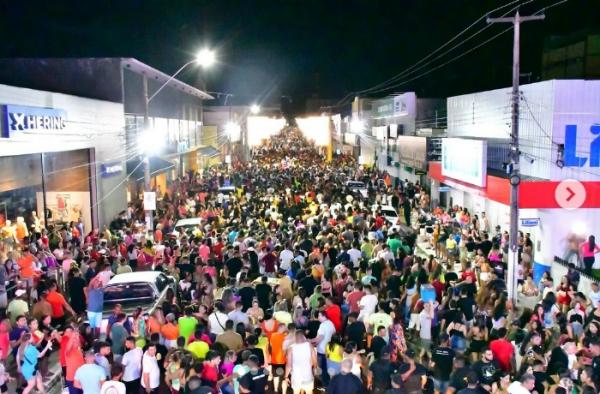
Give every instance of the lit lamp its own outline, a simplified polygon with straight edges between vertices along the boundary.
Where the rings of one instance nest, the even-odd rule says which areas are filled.
[[[257,104],[253,104],[250,108],[250,112],[255,115],[258,115],[256,114],[260,113],[260,109],[261,109],[259,105]]]
[[[162,149],[164,145],[164,136],[161,135],[160,131],[154,128],[148,128],[138,135],[138,146],[139,154],[146,157],[146,158],[152,156],[159,154]]]
[[[216,56],[214,51],[207,48],[203,48],[205,49],[200,50],[197,55],[195,61],[196,62],[204,68],[208,68],[212,66],[216,61]]]

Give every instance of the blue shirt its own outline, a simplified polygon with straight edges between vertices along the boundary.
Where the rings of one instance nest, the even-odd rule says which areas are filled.
[[[103,312],[103,306],[104,290],[101,288],[88,288],[88,305],[87,310],[90,312]]]
[[[79,381],[84,394],[100,394],[101,386],[101,382],[106,380],[105,370],[97,364],[85,364],[80,367],[77,370],[74,377],[75,380]]]

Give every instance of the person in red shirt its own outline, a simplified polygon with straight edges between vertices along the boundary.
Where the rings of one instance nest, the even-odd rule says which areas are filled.
[[[223,255],[222,250],[223,252],[224,245],[220,237],[218,239],[217,237],[217,242],[212,246],[212,250],[215,255],[216,260],[221,262],[223,259]]]
[[[74,316],[76,316],[76,313],[66,300],[62,294],[58,292],[57,285],[54,280],[50,285],[50,287],[46,297],[46,301],[51,304],[52,310],[52,326],[57,327],[62,327],[65,322],[65,309]]]
[[[277,257],[267,246],[263,249],[268,253],[263,256],[262,261],[263,266],[264,264],[265,273],[268,274],[273,274],[275,271],[275,265],[277,261]]]
[[[510,373],[514,368],[514,348],[510,341],[507,340],[507,336],[508,330],[503,327],[498,330],[498,339],[494,340],[490,343],[489,348],[492,352],[495,360],[497,360],[501,368],[505,372]]]
[[[473,272],[472,268],[469,263],[467,265],[464,271],[462,272],[461,277],[461,281],[466,281],[469,277],[471,278],[471,282],[469,283],[476,283],[476,276],[475,272]]]
[[[324,311],[327,317],[333,324],[338,334],[342,331],[342,312],[340,306],[334,303],[333,297],[327,297],[325,301],[325,306]]]
[[[366,294],[362,290],[362,284],[359,282],[354,285],[355,287],[348,293],[346,297],[349,307],[349,311],[352,312],[360,313],[360,308],[359,303],[360,299]]]
[[[205,360],[203,363],[203,368],[201,378],[204,384],[216,390],[219,379],[219,367],[221,360],[220,355],[215,351],[209,351],[206,356]]]

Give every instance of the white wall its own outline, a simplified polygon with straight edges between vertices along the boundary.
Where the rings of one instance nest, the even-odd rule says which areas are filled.
[[[107,224],[118,212],[126,207],[125,171],[112,177],[102,178],[100,172],[100,164],[105,163],[121,163],[125,169],[125,161],[137,155],[134,147],[127,149],[125,137],[125,124],[123,104],[85,98],[69,95],[10,86],[0,84],[0,104],[9,104],[62,109],[67,112],[67,126],[59,132],[35,131],[16,134],[10,138],[0,138],[0,156],[9,156],[36,153],[95,148],[98,203],[98,216],[101,224]]]
[[[550,177],[550,160],[552,125],[552,116],[554,109],[554,97],[555,81],[546,81],[537,83],[519,86],[524,98],[521,102],[521,111],[519,129],[519,136],[521,143],[521,150],[524,154],[525,159],[521,160],[521,171],[524,175],[547,179]],[[448,110],[448,124],[447,133],[448,137],[468,137],[502,139],[508,140],[510,136],[511,112],[511,88],[503,88],[494,90],[463,95],[449,98],[447,102]],[[536,158],[533,163],[529,163],[526,158],[530,156]]]
[[[555,144],[563,144],[565,140],[565,125],[577,125],[577,156],[588,158],[583,167],[565,167],[561,169],[555,165],[551,166],[550,179],[554,180],[571,179],[600,181],[600,167],[590,167],[590,144],[598,135],[594,136],[590,131],[590,125],[600,123],[600,81],[571,80],[554,81],[556,87],[555,92],[554,114],[552,132],[552,138]],[[556,146],[553,147],[551,163],[555,163],[557,151]]]

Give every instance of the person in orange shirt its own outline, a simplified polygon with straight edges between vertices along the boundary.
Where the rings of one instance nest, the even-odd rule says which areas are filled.
[[[66,367],[64,372],[66,384],[69,389],[69,392],[74,392],[75,388],[74,383],[74,379],[75,373],[79,367],[83,365],[85,362],[83,355],[79,333],[75,332],[71,329],[67,328],[63,337],[68,336],[66,340],[66,346],[64,350],[64,360]],[[61,358],[63,352],[62,345],[61,347]]]
[[[46,300],[52,307],[52,323],[51,323],[53,327],[63,327],[66,321],[65,316],[65,309],[74,316],[76,316],[76,313],[61,293],[58,292],[57,287],[57,283],[53,280],[50,285],[49,290],[46,296]]]
[[[35,265],[37,258],[31,254],[30,250],[27,248],[23,250],[23,255],[17,261],[20,270],[20,274],[21,280],[26,281],[28,289],[33,288],[34,278],[39,275],[39,273]]]
[[[161,327],[160,332],[163,337],[165,341],[165,346],[168,348],[173,348],[177,347],[177,339],[179,336],[179,329],[177,324],[175,324],[175,314],[169,313],[166,317],[166,324]]]
[[[162,312],[162,307],[157,307],[152,315],[148,318],[147,323],[147,327],[149,335],[156,334],[160,334],[161,328],[165,321],[164,316]]]
[[[273,378],[274,392],[278,393],[280,379],[281,380],[281,393],[287,393],[287,383],[286,379],[281,379],[284,375],[286,362],[286,354],[283,348],[283,345],[288,333],[287,328],[284,324],[280,324],[276,332],[272,333],[269,340],[271,353],[271,371]],[[281,369],[281,373],[277,372]]]
[[[158,224],[156,229],[154,233],[154,239],[157,244],[158,244],[162,243],[163,239],[162,224]]]

